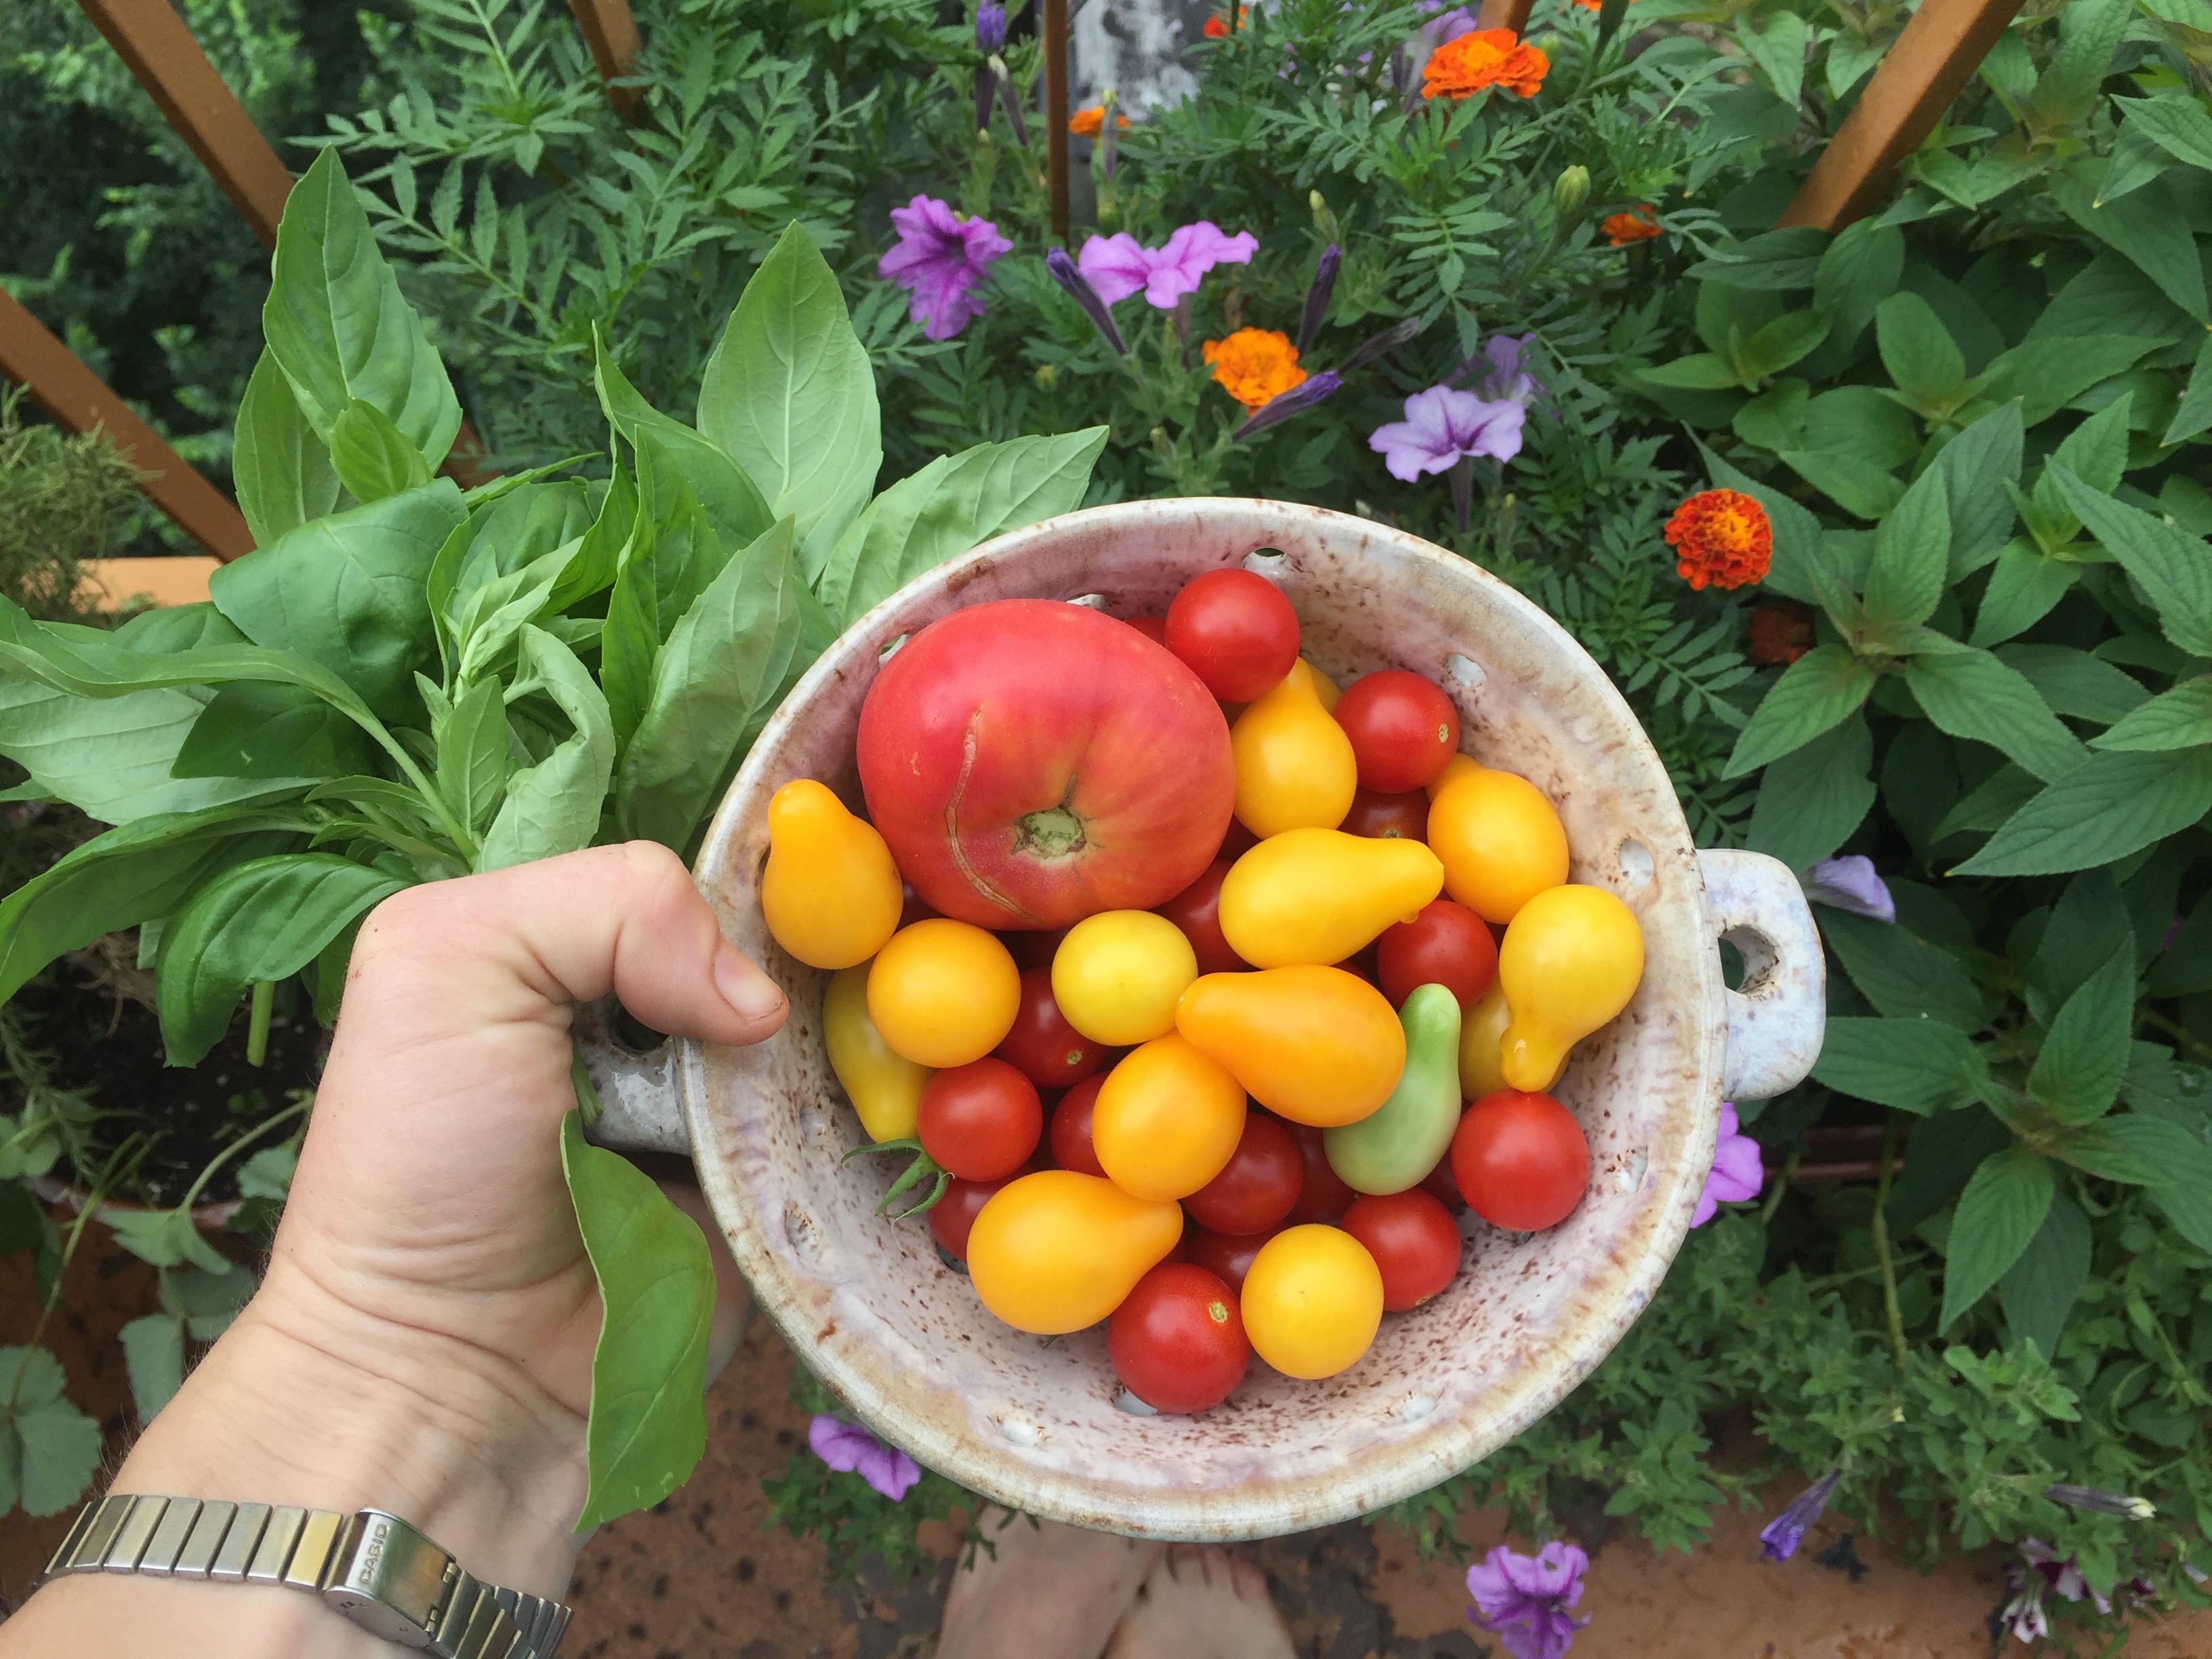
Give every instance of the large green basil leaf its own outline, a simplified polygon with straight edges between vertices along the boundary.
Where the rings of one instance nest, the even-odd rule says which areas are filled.
[[[348,404],[357,400],[380,411],[432,467],[444,460],[459,428],[460,411],[452,385],[420,319],[404,298],[333,148],[324,149],[286,201],[272,265],[270,290],[262,314],[267,343],[317,435],[328,445]]]
[[[823,604],[847,625],[910,580],[986,540],[1079,507],[1109,430],[1101,427],[1066,434],[1025,437],[1004,443],[977,446],[955,456],[939,458],[876,497],[839,538],[817,584]]]
[[[156,979],[156,1006],[170,1065],[195,1065],[223,1037],[242,994],[252,983],[282,980],[307,966],[347,925],[408,883],[375,869],[328,854],[291,854],[260,859],[232,867],[208,884],[170,921],[165,933]]]
[[[355,398],[340,411],[329,435],[330,459],[346,490],[361,502],[375,501],[428,484],[432,475],[428,461],[386,414],[371,404]]]
[[[171,768],[175,778],[223,777],[260,780],[336,777],[374,770],[376,749],[357,725],[313,693],[292,685],[240,680],[222,688],[205,707],[190,731]]]
[[[212,874],[234,863],[273,854],[310,826],[295,815],[227,805],[195,812],[161,814],[118,827],[82,844],[0,901],[0,1002],[3,1002],[40,969],[67,951],[79,948],[107,933],[167,915]]]
[[[327,448],[300,410],[298,402],[272,352],[264,348],[251,377],[236,419],[232,471],[239,503],[258,547],[266,545],[285,532],[336,510],[343,491]]]
[[[594,376],[602,404],[617,432],[637,450],[640,489],[648,504],[654,502],[657,478],[662,495],[680,477],[702,505],[715,531],[728,547],[743,546],[769,529],[775,517],[757,482],[732,455],[690,428],[654,409],[633,388],[607,352],[603,337],[594,331]],[[651,509],[665,513],[665,505]]]
[[[707,1241],[696,1224],[642,1171],[621,1156],[585,1142],[580,1114],[571,1111],[561,1126],[562,1167],[583,1242],[599,1284],[605,1314],[594,1354],[586,1438],[588,1482],[579,1533],[659,1502],[687,1480],[704,1452],[707,1429],[703,1401],[708,1345],[716,1296],[715,1274]]]
[[[502,799],[511,763],[502,686],[497,679],[487,679],[466,689],[441,721],[436,732],[436,782],[455,817],[473,831],[481,825]]]
[[[451,479],[439,481],[297,527],[270,544],[216,570],[209,580],[211,597],[221,612],[258,644],[296,653],[330,670],[352,686],[369,708],[387,722],[404,721],[417,706],[412,675],[436,658],[435,633],[427,595],[427,578],[441,546],[465,517],[459,489]]]
[[[310,780],[177,779],[172,775],[173,763],[205,708],[205,695],[180,689],[150,690],[96,700],[49,688],[15,672],[14,665],[0,659],[0,751],[30,773],[29,796],[67,802],[101,823],[123,824],[161,815],[191,812],[229,803],[268,799],[304,787]]]
[[[787,518],[737,555],[677,623],[654,661],[652,690],[641,719],[622,757],[616,814],[623,835],[655,839],[682,853],[740,756],[740,744],[755,713],[781,680],[799,642],[800,618],[797,593],[805,585],[794,565],[794,522]]]
[[[837,538],[869,500],[882,462],[880,418],[872,367],[850,322],[836,276],[803,228],[794,222],[749,282],[705,368],[697,412],[699,431],[737,461],[763,493],[774,514],[796,518],[802,571],[811,584],[825,565]]]
[[[573,732],[540,763],[516,772],[507,781],[505,799],[483,840],[477,867],[486,872],[575,850],[592,844],[599,829],[616,755],[616,741],[605,697],[574,653],[544,629],[525,624],[519,636],[520,678],[511,692],[517,698],[535,689],[549,696],[572,723]]]
[[[1938,1328],[1946,1330],[1994,1285],[2024,1253],[2043,1224],[2057,1187],[2050,1161],[2023,1146],[1993,1154],[1974,1172],[1959,1201],[1948,1239],[1943,1303]]]

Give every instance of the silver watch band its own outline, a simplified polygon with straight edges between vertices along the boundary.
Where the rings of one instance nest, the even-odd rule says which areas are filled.
[[[334,1609],[378,1636],[443,1659],[554,1659],[572,1610],[556,1601],[483,1583],[410,1524],[383,1511],[365,1509],[350,1515],[327,1510],[154,1496],[110,1495],[82,1509],[40,1579],[79,1573],[141,1574],[289,1587],[318,1595]]]

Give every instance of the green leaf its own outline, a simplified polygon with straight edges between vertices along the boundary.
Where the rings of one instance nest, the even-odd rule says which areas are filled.
[[[1754,235],[1689,268],[1683,275],[1699,283],[1710,281],[1741,289],[1794,291],[1813,287],[1829,240],[1827,234],[1813,227],[1799,227]]]
[[[190,1263],[214,1274],[228,1271],[232,1264],[216,1249],[193,1222],[189,1206],[180,1206],[168,1209],[145,1211],[124,1210],[106,1212],[104,1217],[114,1232],[116,1243],[155,1267],[173,1267]]]
[[[2015,1144],[2012,1130],[1984,1107],[1976,1104],[1931,1115],[1907,1139],[1903,1164],[1892,1186],[1885,1212],[1893,1235],[1906,1235],[1955,1200],[1982,1160]]]
[[[1794,376],[1778,380],[1767,391],[1746,403],[1735,414],[1730,424],[1737,435],[1747,442],[1770,451],[1802,448],[1805,444],[1803,425],[1808,395],[1808,383]]]
[[[2100,86],[2124,33],[2133,9],[2129,0],[2074,0],[2067,28],[2050,63],[2035,84],[2029,107],[2033,117],[2045,126],[2063,126],[2081,119],[2096,106]]]
[[[2191,656],[2212,657],[2212,549],[2202,539],[2094,489],[2055,460],[2047,468],[2070,508],[2095,538],[2142,588],[2157,611],[2166,637]]]
[[[774,516],[796,518],[803,570],[811,580],[824,565],[839,536],[870,499],[882,461],[879,414],[872,368],[850,323],[836,277],[803,227],[794,221],[749,282],[705,368],[697,413],[698,428],[758,483]]]
[[[798,592],[804,584],[794,566],[793,524],[787,519],[734,557],[677,624],[655,661],[651,696],[633,738],[623,754],[616,812],[624,835],[656,839],[682,853],[739,758],[738,742],[763,698],[779,684],[799,638]]]
[[[2145,704],[2148,695],[2137,681],[2109,663],[2076,647],[2055,645],[2007,645],[1996,651],[1999,660],[2025,676],[2054,713],[2110,725]]]
[[[356,398],[349,402],[339,413],[330,433],[328,454],[341,482],[356,501],[366,503],[419,488],[431,482],[432,471],[422,454],[382,411]]]
[[[2201,677],[2183,683],[2125,714],[2106,732],[2090,740],[2093,747],[2109,750],[2172,750],[2212,744],[2212,677]]]
[[[640,507],[638,489],[627,471],[617,463],[614,468],[598,514],[548,601],[554,611],[564,611],[580,600],[611,586],[636,523]]]
[[[2042,791],[2007,819],[1981,851],[1956,867],[1954,874],[1996,875],[2047,874],[2092,868],[2127,856],[2199,820],[2212,805],[2212,750],[2193,750],[2178,758],[2166,751],[2099,753]]]
[[[2200,1249],[2212,1250],[2212,1158],[2194,1156],[2192,1163],[2176,1166],[2157,1181],[2146,1185],[2146,1190],[2179,1232]]]
[[[2053,1021],[2026,1085],[2027,1094],[2062,1121],[2082,1124],[2104,1115],[2113,1103],[2130,1062],[2136,986],[2136,955],[2131,942],[2113,951],[2066,1001]]]
[[[66,1379],[58,1360],[41,1347],[0,1347],[0,1401],[12,1401],[0,1418],[0,1515],[20,1504],[27,1515],[40,1517],[58,1514],[82,1498],[100,1468],[102,1439],[100,1425],[62,1396]]]
[[[603,337],[594,330],[595,378],[602,404],[617,429],[638,452],[639,486],[648,508],[665,519],[673,499],[672,486],[680,478],[706,512],[709,521],[727,546],[743,546],[772,526],[775,517],[757,482],[736,459],[700,434],[652,408],[631,386],[606,350]]]
[[[435,637],[425,581],[442,544],[465,517],[458,487],[446,478],[428,486],[351,509],[294,529],[272,544],[217,569],[210,579],[210,592],[221,612],[257,644],[295,653],[325,667],[353,687],[371,710],[387,722],[404,722],[416,704],[412,675],[435,657]]]
[[[262,315],[267,343],[314,432],[328,445],[344,410],[356,399],[384,414],[433,467],[445,459],[459,428],[460,410],[444,368],[418,317],[403,297],[334,149],[325,148],[288,196],[271,268],[271,288]]]
[[[2109,495],[2118,487],[2126,466],[2129,446],[2128,420],[2134,398],[2124,393],[2069,433],[2049,457],[2099,493]],[[2068,507],[2057,481],[2046,470],[2037,477],[2032,503],[2042,524],[2031,526],[2046,546],[2053,550],[2073,538],[2080,522]]]
[[[2169,448],[2212,427],[2212,335],[2209,335],[2191,368],[2185,392],[2160,442]]]
[[[525,677],[509,693],[518,698],[528,689],[543,690],[571,722],[572,731],[542,762],[516,772],[507,780],[505,799],[484,836],[477,870],[496,870],[591,846],[598,833],[615,760],[616,742],[605,696],[572,651],[543,629],[526,625],[520,636],[520,661]]]
[[[1843,508],[1855,516],[1871,520],[1880,520],[1898,504],[1905,487],[1881,466],[1850,454],[1802,450],[1781,452],[1778,458]]]
[[[1981,377],[1980,397],[1992,401],[2021,400],[2023,425],[2032,428],[2065,407],[2087,390],[2128,369],[2163,343],[2158,338],[2131,335],[2099,334],[2076,336],[2060,342],[2034,337],[1994,358]]]
[[[2059,1156],[2094,1176],[2123,1183],[2163,1189],[2184,1184],[2212,1184],[2212,1151],[2198,1135],[2164,1117],[2127,1112],[2087,1123],[2067,1135],[2057,1149]]]
[[[1789,667],[1765,696],[1735,746],[1723,775],[1738,777],[1799,748],[1844,720],[1863,704],[1873,688],[1876,675],[1839,645],[1818,646]]]
[[[2062,1007],[2116,951],[2134,950],[2132,927],[2124,896],[2110,868],[2092,868],[2073,877],[2048,917],[2029,965],[2026,999],[2030,1016],[2039,1025],[2050,1026]]]
[[[1769,377],[1799,362],[1819,346],[1826,337],[1830,325],[1827,316],[1813,311],[1786,313],[1762,326],[1741,349],[1737,363],[1746,383]]]
[[[2027,1248],[1999,1281],[2000,1302],[2014,1340],[2033,1340],[2046,1359],[2055,1357],[2059,1339],[2091,1267],[2092,1235],[2088,1219],[2066,1192],[2056,1190],[2050,1208]]]
[[[2047,782],[2064,776],[2087,762],[2087,750],[2057,719],[2027,678],[1988,652],[1969,648],[1911,657],[1903,666],[1905,682],[1921,708],[1939,728],[1954,736],[1987,743]]]
[[[920,575],[988,539],[1079,507],[1109,429],[1100,427],[1073,434],[1021,438],[1004,443],[977,446],[956,456],[939,457],[874,499],[839,538],[817,587],[825,607],[847,625]]]
[[[2033,542],[2023,539],[2009,542],[1999,554],[1975,619],[1969,642],[1978,648],[1997,645],[2027,630],[2050,612],[2075,584],[2078,566],[2045,556]]]
[[[1763,773],[1747,837],[1748,846],[1782,860],[1794,870],[1802,870],[1833,854],[1853,834],[1877,796],[1871,775],[1872,737],[1864,717],[1852,717],[1799,749],[1770,763]]]
[[[4,1002],[40,969],[68,951],[81,948],[103,935],[166,915],[209,878],[233,863],[271,854],[307,827],[303,820],[249,808],[222,806],[191,813],[157,815],[112,830],[80,845],[0,900],[0,1002]]]
[[[1932,615],[1942,598],[1947,578],[1950,532],[1949,507],[1942,471],[1932,467],[1912,483],[1877,529],[1863,596],[1869,619],[1876,623],[1922,623]]]
[[[1949,539],[1947,580],[1953,584],[1997,557],[2011,533],[2016,515],[2006,484],[2017,482],[2022,462],[2024,438],[2021,409],[2009,402],[1974,422],[1940,450],[1930,468],[1943,476],[1949,513]]]
[[[1905,250],[1903,232],[1869,217],[1857,221],[1837,234],[1820,259],[1814,284],[1814,306],[1832,317],[1827,344],[1835,352],[1849,354],[1856,345],[1881,303],[1895,291],[1902,274]],[[1832,58],[1842,40],[1831,43]]]
[[[1716,390],[1739,386],[1745,378],[1736,367],[1720,356],[1711,353],[1699,353],[1638,370],[1636,379],[1662,387],[1691,390]]]
[[[707,1243],[696,1224],[643,1172],[618,1155],[585,1143],[579,1113],[570,1112],[562,1124],[562,1164],[579,1226],[599,1284],[605,1315],[594,1356],[587,1431],[588,1491],[576,1528],[580,1533],[659,1502],[687,1480],[704,1452],[706,1432],[704,1403],[708,1343],[715,1300],[715,1276]]]
[[[2120,100],[2114,107],[2123,114],[2126,126],[2142,134],[2176,159],[2201,170],[2212,171],[2212,120],[2193,96],[2182,90],[2170,94]]]
[[[1990,1156],[1976,1171],[1960,1200],[1949,1235],[1940,1330],[1948,1331],[2021,1257],[2040,1229],[2057,1188],[2049,1160],[2022,1146]]]
[[[2210,321],[2203,270],[2187,212],[2173,186],[2164,178],[2154,179],[2122,198],[2097,203],[2093,185],[2084,173],[2069,167],[2051,175],[2048,189],[2054,203],[2085,230],[2118,252],[2149,277],[2169,299],[2200,322]]]
[[[306,967],[344,927],[408,883],[374,869],[328,854],[295,854],[262,858],[234,866],[202,887],[167,925],[156,979],[156,1004],[170,1065],[194,1065],[223,1037],[240,998],[252,983],[284,980]]]
[[[1895,293],[1881,301],[1875,311],[1878,349],[1893,384],[1917,408],[1928,412],[1954,404],[1964,391],[1967,376],[1963,354],[1926,299],[1909,291]]]
[[[257,546],[266,545],[287,531],[336,510],[342,492],[327,448],[299,410],[298,403],[273,354],[265,347],[252,373],[237,416],[233,454],[233,476],[239,503]]]
[[[1739,19],[1735,31],[1736,40],[1760,71],[1777,97],[1793,108],[1800,102],[1808,49],[1812,40],[1811,27],[1794,12],[1778,11],[1768,14],[1764,29],[1755,29],[1749,16]]]
[[[240,680],[223,687],[204,708],[179,749],[170,770],[178,778],[218,777],[264,780],[329,778],[373,771],[376,750],[358,725],[312,692],[292,685]]]
[[[129,1321],[119,1332],[135,1409],[141,1425],[149,1423],[178,1392],[183,1380],[185,1355],[183,1321],[165,1312]]]
[[[439,790],[457,818],[473,831],[481,827],[503,798],[509,769],[508,731],[501,684],[495,679],[486,679],[465,689],[436,734],[436,781]]]
[[[1820,917],[1820,933],[1838,957],[1851,981],[1881,1014],[1901,1020],[1936,1019],[1971,1036],[1988,1024],[1990,1007],[1954,956],[1911,933],[1903,926],[1825,909]]]
[[[1979,1064],[1972,1044],[1958,1028],[1923,1016],[1917,1018],[1832,1018],[1827,1019],[1823,1049],[1812,1071],[1814,1079],[1841,1093],[1920,1115],[1958,1107],[1972,1097]]]

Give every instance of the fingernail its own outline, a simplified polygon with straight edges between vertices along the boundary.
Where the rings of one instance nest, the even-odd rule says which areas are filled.
[[[749,1020],[762,1021],[781,1013],[786,1006],[785,994],[764,973],[739,953],[726,945],[718,951],[714,973],[717,990],[733,1010]]]

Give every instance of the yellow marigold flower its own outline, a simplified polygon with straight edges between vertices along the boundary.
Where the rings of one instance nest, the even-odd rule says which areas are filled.
[[[1759,581],[1768,573],[1772,556],[1772,536],[1768,514],[1756,499],[1733,490],[1716,489],[1695,493],[1679,507],[1664,528],[1664,539],[1678,554],[1678,574],[1696,590],[1713,586],[1729,590]]]
[[[1309,376],[1297,364],[1298,352],[1285,332],[1244,327],[1219,340],[1203,343],[1203,360],[1212,368],[1212,379],[1249,410],[1256,410],[1277,396],[1302,384]]]
[[[1633,210],[1611,215],[1601,222],[1601,228],[1613,247],[1622,247],[1638,241],[1656,238],[1663,233],[1655,216],[1656,210],[1651,204],[1644,204]]]
[[[1075,112],[1069,119],[1068,131],[1073,137],[1097,137],[1102,131],[1103,125],[1103,106],[1093,106]],[[1124,114],[1117,116],[1117,130],[1127,130],[1130,125],[1128,118]]]
[[[1459,100],[1494,85],[1522,99],[1534,97],[1550,67],[1547,56],[1539,48],[1517,41],[1511,29],[1476,30],[1445,44],[1431,55],[1424,69],[1423,96],[1430,100],[1442,95]]]

